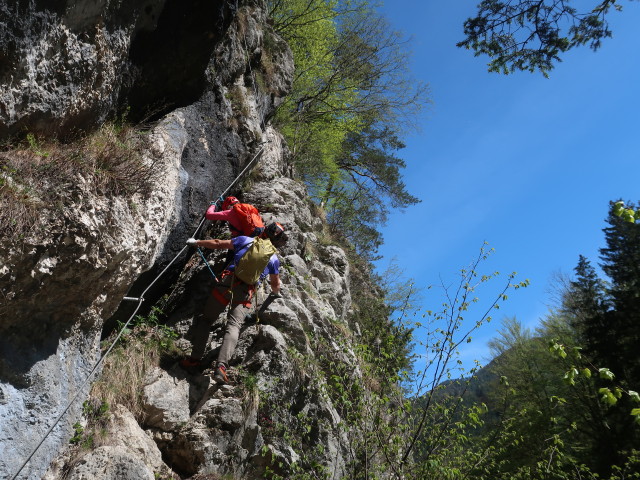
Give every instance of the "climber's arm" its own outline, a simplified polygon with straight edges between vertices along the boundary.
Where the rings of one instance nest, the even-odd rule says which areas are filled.
[[[270,274],[269,277],[271,289],[273,293],[278,294],[279,294],[281,285],[279,274]]]
[[[228,249],[230,250],[234,248],[232,240],[212,239],[206,240],[196,240],[194,246],[210,249]]]
[[[229,210],[215,211],[215,205],[211,205],[208,209],[205,215],[206,219],[214,221],[230,221],[234,214],[233,210]]]

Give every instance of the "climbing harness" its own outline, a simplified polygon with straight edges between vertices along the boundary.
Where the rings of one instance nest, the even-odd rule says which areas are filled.
[[[252,299],[256,290],[255,285],[249,285],[236,278],[231,271],[226,270],[222,273],[221,277],[223,281],[228,277],[230,277],[228,288],[225,284],[220,283],[213,288],[212,292],[212,296],[221,304],[225,306],[230,305],[242,305],[250,308]],[[239,301],[234,301],[234,289],[242,285],[246,285],[246,293],[249,297],[247,299]],[[219,289],[220,287],[224,287],[222,292]]]
[[[24,468],[29,462],[73,404],[105,359],[115,346],[137,313],[144,301],[144,296],[151,288],[164,274],[169,268],[182,254],[189,247],[185,245],[173,258],[167,265],[151,282],[139,297],[123,297],[123,301],[129,301],[138,303],[134,311],[129,318],[123,325],[116,337],[107,350],[96,363],[78,389],[44,435],[41,440],[22,464],[18,470],[11,478],[11,480],[16,480]],[[261,147],[252,159],[240,173],[220,196],[222,199],[226,194],[256,161],[264,149],[265,144],[270,141],[260,143]],[[195,238],[206,219],[204,213],[192,237]],[[213,276],[217,279],[203,254],[198,247],[198,250]]]

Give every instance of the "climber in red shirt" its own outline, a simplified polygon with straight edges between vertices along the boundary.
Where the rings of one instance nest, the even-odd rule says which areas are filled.
[[[221,211],[216,211],[216,205],[212,204],[208,209],[205,215],[206,219],[214,221],[225,221],[228,223],[232,238],[243,234],[242,233],[241,224],[236,212],[233,208],[233,205],[241,202],[235,197],[229,196],[224,200]]]

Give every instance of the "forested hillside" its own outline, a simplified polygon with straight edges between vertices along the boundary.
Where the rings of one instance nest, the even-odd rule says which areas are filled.
[[[541,322],[534,332],[524,328],[515,317],[504,319],[498,336],[490,343],[495,359],[474,378],[457,386],[446,385],[445,395],[464,398],[464,405],[482,404],[484,422],[470,437],[470,448],[483,453],[478,464],[469,471],[470,478],[638,478],[640,474],[640,398],[636,390],[639,384],[637,347],[639,330],[636,323],[639,294],[640,226],[635,221],[633,204],[623,213],[618,202],[612,205],[604,232],[606,247],[602,248],[599,265],[604,276],[600,277],[590,260],[580,255],[572,278],[561,278],[557,284],[559,302]]]

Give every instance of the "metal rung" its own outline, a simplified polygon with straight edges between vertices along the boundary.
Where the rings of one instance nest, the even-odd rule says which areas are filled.
[[[129,297],[123,297],[123,300],[126,301],[139,301],[143,300],[143,298]]]

